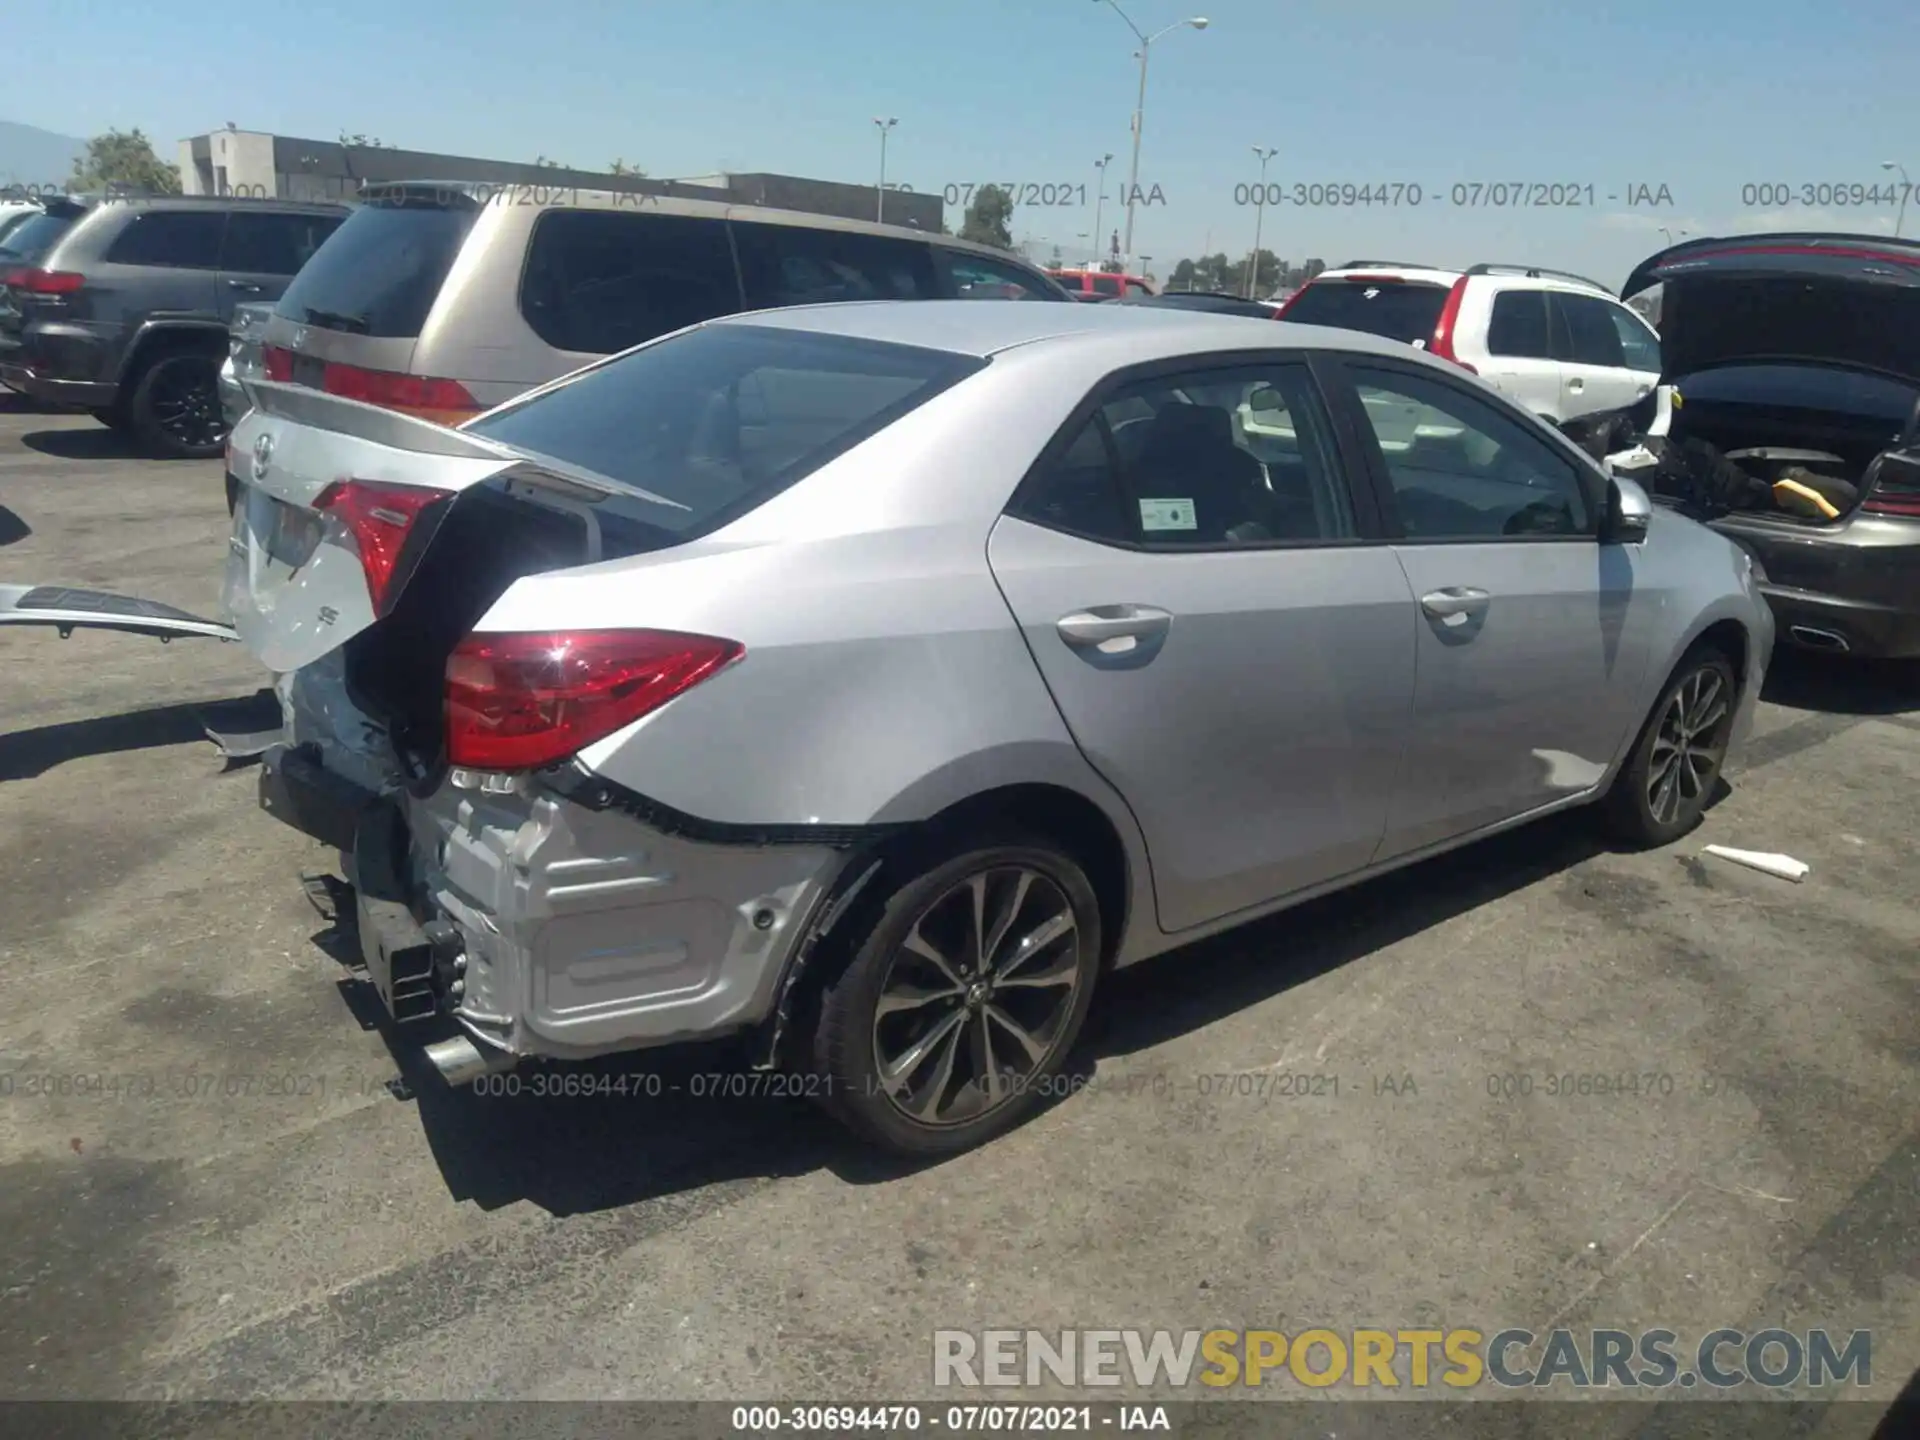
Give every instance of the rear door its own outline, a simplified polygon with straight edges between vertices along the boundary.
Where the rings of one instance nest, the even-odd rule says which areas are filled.
[[[1611,312],[1616,308],[1611,301],[1597,295],[1549,289],[1545,295],[1555,328],[1562,381],[1561,400],[1557,418],[1561,421],[1629,409],[1651,391],[1628,368],[1622,341]]]
[[[1342,447],[1304,360],[1197,357],[1096,392],[1043,456],[990,537],[988,558],[1054,699],[1081,750],[1135,811],[1146,837],[1161,928],[1178,932],[1364,867],[1381,840],[1410,720],[1414,656],[1413,602],[1403,572],[1345,481]],[[1232,413],[1243,406],[1268,418],[1263,434],[1235,436]]]
[[[1536,288],[1503,288],[1493,295],[1485,346],[1494,363],[1486,366],[1482,379],[1531,413],[1551,419],[1559,415],[1563,382],[1561,362],[1556,358],[1551,337],[1546,292]]]
[[[242,209],[230,213],[225,230],[220,268],[222,319],[230,321],[235,306],[245,303],[278,301],[299,271],[345,218],[340,214],[258,211]]]

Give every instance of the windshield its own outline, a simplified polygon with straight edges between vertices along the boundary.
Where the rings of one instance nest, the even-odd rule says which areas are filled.
[[[298,274],[281,299],[277,312],[299,323],[376,337],[417,338],[478,210],[473,206],[385,200],[359,207],[333,232]]]
[[[1423,282],[1322,280],[1306,287],[1295,299],[1283,317],[1287,322],[1350,329],[1408,343],[1431,339],[1449,292],[1446,286]]]
[[[688,538],[740,515],[979,368],[983,361],[936,351],[755,326],[719,325],[692,330],[624,355],[544,394],[466,425],[469,432],[615,480],[656,497],[643,517],[651,524]]]

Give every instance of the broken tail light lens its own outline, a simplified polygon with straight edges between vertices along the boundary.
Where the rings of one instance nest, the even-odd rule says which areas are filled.
[[[450,492],[434,488],[350,480],[330,484],[315,502],[315,509],[338,520],[350,535],[361,560],[375,616],[385,616],[397,596],[396,580],[405,546],[423,512],[435,502],[447,498]]]
[[[492,771],[536,769],[555,764],[651,713],[740,658],[745,648],[735,640],[648,629],[506,634],[477,632],[465,637],[448,659],[445,677],[446,756],[450,765]]]

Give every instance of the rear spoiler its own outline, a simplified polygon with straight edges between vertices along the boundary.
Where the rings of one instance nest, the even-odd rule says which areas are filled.
[[[236,377],[252,406],[263,414],[391,448],[448,459],[494,461],[510,466],[498,478],[516,480],[590,502],[614,496],[633,496],[677,511],[690,509],[682,503],[553,457],[510,446],[415,416],[295,384],[242,376]]]
[[[1887,236],[1828,232],[1765,232],[1741,235],[1690,239],[1671,246],[1639,263],[1618,294],[1625,300],[1671,278],[1682,278],[1692,263],[1720,262],[1720,274],[1737,268],[1725,262],[1751,256],[1754,273],[1779,273],[1827,261],[1844,267],[1866,261],[1907,268],[1912,277],[1905,283],[1920,285],[1920,241]]]

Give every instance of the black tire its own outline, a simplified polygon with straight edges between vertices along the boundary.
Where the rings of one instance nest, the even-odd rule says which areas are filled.
[[[1603,821],[1614,838],[1636,848],[1656,848],[1682,837],[1698,824],[1718,782],[1740,694],[1733,663],[1719,650],[1704,645],[1687,652],[1663,689],[1602,804]]]
[[[1102,937],[1099,905],[1082,867],[1053,842],[1039,838],[974,836],[907,870],[904,878],[850,919],[849,958],[818,995],[811,1057],[825,1108],[861,1138],[898,1155],[921,1158],[950,1155],[975,1147],[1015,1126],[1070,1086],[1064,1065],[1083,1024],[1100,969]],[[970,947],[976,878],[983,888],[988,969],[997,970],[1005,985],[981,978]],[[930,1000],[915,997],[953,988],[922,945],[948,956],[962,990]],[[882,1049],[897,1066],[928,1037],[920,1060],[883,1076]],[[1050,931],[1050,937],[1025,952],[1015,941]],[[1016,1035],[1043,1044],[1037,1059]],[[1006,914],[1017,893],[1019,910]]]
[[[145,365],[134,384],[128,406],[129,424],[144,451],[155,458],[204,459],[222,455],[227,433],[218,390],[218,375],[222,359],[214,350],[184,349],[164,352]]]

